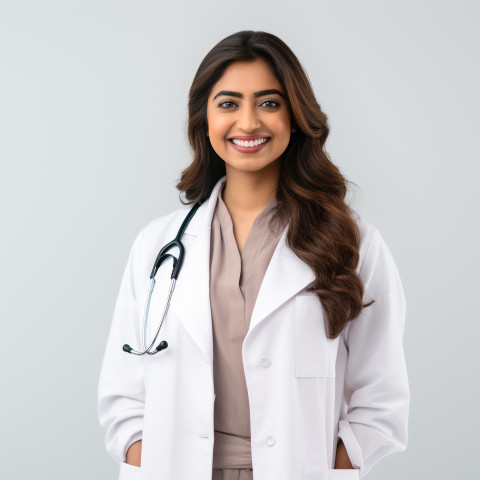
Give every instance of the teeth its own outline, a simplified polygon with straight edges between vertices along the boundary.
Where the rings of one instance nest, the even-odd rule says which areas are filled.
[[[236,139],[232,139],[233,143],[239,146],[246,147],[252,147],[260,145],[264,143],[269,140],[266,138],[262,138],[251,141],[244,141]]]

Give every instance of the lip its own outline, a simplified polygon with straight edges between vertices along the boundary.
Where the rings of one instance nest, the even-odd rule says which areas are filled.
[[[232,147],[233,148],[239,152],[247,154],[253,154],[260,151],[268,145],[271,137],[267,137],[270,139],[265,142],[257,146],[253,147],[242,147],[233,143],[232,139],[229,139],[229,142]],[[262,138],[268,138],[266,137],[259,137]],[[232,137],[235,138],[239,138],[237,137]]]
[[[246,136],[233,136],[228,138],[228,140],[236,139],[241,140],[248,141],[257,139],[262,138],[271,138],[270,136],[264,135],[258,134],[260,135]]]

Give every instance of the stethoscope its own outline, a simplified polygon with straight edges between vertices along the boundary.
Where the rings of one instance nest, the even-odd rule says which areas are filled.
[[[145,304],[143,322],[143,351],[134,350],[131,346],[127,344],[123,345],[123,350],[128,353],[139,355],[149,354],[153,355],[168,347],[168,343],[164,340],[153,350],[151,350],[157,339],[167,311],[184,258],[185,250],[183,243],[181,242],[181,238],[188,224],[193,216],[204,200],[200,200],[191,208],[183,221],[175,238],[161,249],[156,258],[150,277],[150,283],[148,287],[147,296]],[[158,270],[162,263],[169,257],[173,258],[173,267],[168,295],[160,323],[158,327],[155,335],[150,345],[146,348],[147,327],[150,302],[155,284],[155,277]],[[178,258],[167,252],[176,247],[179,249]]]

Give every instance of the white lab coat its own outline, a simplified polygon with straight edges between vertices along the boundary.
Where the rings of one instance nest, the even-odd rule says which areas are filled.
[[[356,214],[361,234],[360,259],[357,269],[365,285],[364,302],[374,298],[376,302],[363,310],[358,318],[348,323],[342,334],[332,341],[325,336],[323,307],[317,296],[304,290],[314,279],[313,271],[290,250],[285,241],[285,230],[272,257],[259,292],[242,349],[242,354],[250,407],[252,463],[254,480],[352,480],[364,477],[381,458],[406,448],[410,393],[402,340],[404,332],[406,302],[400,277],[390,251],[376,228]],[[122,351],[125,342],[137,349],[142,345],[142,325],[145,296],[152,266],[160,248],[175,237],[189,207],[183,207],[146,225],[137,236],[131,249],[115,307],[99,381],[98,402],[99,421],[106,431],[105,442],[107,451],[120,465],[120,480],[211,480],[214,437],[214,394],[211,314],[209,295],[210,228],[217,194],[226,177],[216,183],[209,199],[199,209],[184,232],[185,258],[159,338],[168,340],[168,348],[153,356],[136,356]],[[156,330],[169,286],[172,263],[169,259],[160,268],[150,311],[150,336]],[[338,437],[343,440],[354,469],[333,469]],[[128,447],[139,439],[143,439],[141,467],[124,464]]]

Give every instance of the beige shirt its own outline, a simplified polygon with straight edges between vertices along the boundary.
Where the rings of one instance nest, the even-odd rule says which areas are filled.
[[[268,227],[273,207],[278,203],[274,197],[257,216],[250,231],[240,255],[234,235],[232,219],[222,197],[225,184],[220,188],[212,221],[210,259],[210,298],[213,326],[213,354],[214,386],[216,395],[214,409],[214,423],[215,437],[213,459],[213,468],[252,468],[250,436],[250,417],[248,395],[242,359],[242,344],[249,327],[250,320],[261,284],[269,263],[282,232],[277,226]]]

